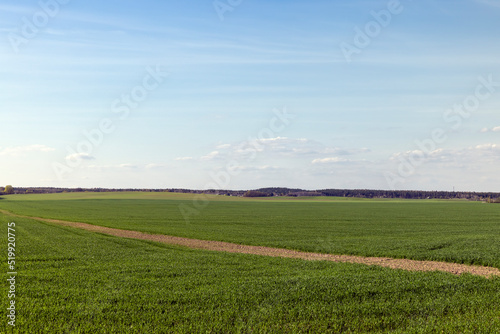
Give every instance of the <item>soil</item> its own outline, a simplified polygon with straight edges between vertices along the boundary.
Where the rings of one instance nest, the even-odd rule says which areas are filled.
[[[378,266],[411,271],[441,271],[459,275],[466,273],[485,277],[500,276],[500,270],[496,268],[444,262],[430,261],[423,261],[407,259],[398,259],[383,257],[368,257],[348,255],[341,255],[305,252],[293,250],[260,246],[256,246],[244,245],[226,242],[194,239],[165,235],[151,234],[135,231],[117,229],[99,226],[85,223],[65,221],[35,217],[30,217],[15,215],[6,211],[0,210],[1,212],[5,214],[73,227],[114,236],[128,238],[151,241],[188,247],[190,248],[224,252],[237,253],[252,254],[256,255],[311,260],[322,260],[326,261],[355,263]]]

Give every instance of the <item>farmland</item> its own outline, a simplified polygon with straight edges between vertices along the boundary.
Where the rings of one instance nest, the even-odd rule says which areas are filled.
[[[434,260],[500,267],[500,207],[477,202],[455,201],[385,200],[368,200],[336,198],[320,198],[290,199],[276,198],[260,200],[215,196],[207,197],[212,201],[197,215],[192,215],[186,222],[179,209],[180,205],[193,206],[192,196],[185,194],[128,193],[108,194],[70,194],[6,196],[0,203],[0,208],[23,215],[89,223],[109,227],[185,237],[300,250],[304,251],[369,256],[383,256],[421,260]]]
[[[500,278],[487,279],[470,275],[457,276],[439,272],[410,272],[357,264],[308,261],[195,250],[182,247],[114,237],[28,219],[1,215],[2,227],[14,219],[17,228],[19,311],[15,332],[148,333],[177,332],[412,332],[417,333],[436,332],[497,333],[500,329]],[[481,203],[454,201],[418,201],[322,199],[250,199],[211,197],[210,204],[186,222],[178,209],[180,204],[193,205],[190,195],[157,194],[76,194],[5,196],[0,202],[0,208],[21,215],[83,222],[110,227],[193,238],[330,253],[435,260],[500,267],[500,207]],[[6,240],[2,237],[1,246],[5,250]],[[7,272],[6,261],[2,261],[3,271]],[[2,308],[6,309],[6,299],[2,298]]]

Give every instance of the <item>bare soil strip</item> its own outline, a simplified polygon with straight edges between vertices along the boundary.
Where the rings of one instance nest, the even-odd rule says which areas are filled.
[[[151,241],[175,245],[185,246],[190,248],[224,252],[250,254],[275,257],[294,258],[308,260],[323,260],[327,261],[356,263],[368,265],[373,265],[395,269],[399,269],[411,271],[441,271],[459,275],[466,273],[486,277],[500,276],[500,271],[498,268],[478,266],[444,262],[411,260],[409,259],[398,259],[383,257],[369,257],[346,255],[340,255],[316,253],[305,252],[285,249],[260,246],[243,245],[226,242],[194,239],[165,235],[149,234],[141,232],[117,229],[77,222],[73,222],[35,217],[30,217],[17,215],[4,210],[0,210],[4,214],[67,226],[73,227],[114,236],[128,238]]]

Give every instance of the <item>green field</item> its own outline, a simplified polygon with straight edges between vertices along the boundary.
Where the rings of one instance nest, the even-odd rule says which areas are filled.
[[[18,272],[16,301],[18,314],[15,330],[2,323],[1,332],[33,333],[169,333],[287,332],[454,333],[499,333],[500,326],[500,278],[487,279],[470,275],[457,276],[435,272],[411,272],[354,264],[309,261],[203,251],[142,241],[119,238],[0,214],[0,221],[6,234],[8,221],[16,221]],[[199,238],[324,252],[402,257],[486,264],[500,268],[500,206],[469,202],[441,201],[386,201],[333,199],[269,199],[261,200],[214,197],[199,215],[186,222],[179,211],[179,204],[192,205],[192,196],[154,193],[106,194],[79,194],[5,196],[0,202],[0,208],[23,215],[79,221],[111,227]],[[1,248],[6,249],[7,238],[1,238]],[[1,308],[7,308],[6,289]],[[4,251],[2,269],[8,271]]]
[[[317,198],[295,199],[272,198],[262,200],[212,196],[208,205],[188,221],[184,219],[179,208],[182,205],[193,207],[192,195],[164,193],[120,193],[116,194],[96,193],[6,196],[4,200],[0,200],[0,208],[23,215],[83,222],[110,227],[193,238],[224,241],[327,253],[435,260],[500,267],[500,205],[465,201],[373,200]]]

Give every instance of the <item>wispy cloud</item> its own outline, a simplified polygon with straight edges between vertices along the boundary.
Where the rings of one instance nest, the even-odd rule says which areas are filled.
[[[496,132],[500,132],[500,126],[495,126],[497,127],[494,127],[490,129],[486,127],[481,129],[480,131],[481,133]]]
[[[433,163],[452,163],[461,167],[484,164],[500,161],[500,145],[493,143],[487,143],[460,149],[455,148],[453,149],[437,149],[427,154],[420,150],[416,150],[396,153],[390,159],[397,162],[401,159],[409,160],[413,157],[424,157],[422,162]]]
[[[329,157],[327,158],[321,158],[315,159],[311,162],[314,164],[320,164],[333,163],[337,163],[348,162],[352,161],[351,159],[347,159],[342,157]]]
[[[275,171],[282,170],[283,168],[276,166],[265,165],[263,166],[238,166],[234,167],[234,170],[240,172],[254,172],[271,171]]]
[[[309,159],[313,165],[340,163],[356,163],[368,161],[362,157],[363,155],[372,151],[367,148],[351,148],[329,147],[319,142],[304,138],[273,137],[273,138],[254,139],[237,143],[223,143],[216,145],[214,150],[207,154],[198,158],[188,157],[181,157],[174,159],[177,161],[193,161],[197,163],[222,162],[234,161],[241,163],[235,170],[248,172],[253,171],[269,172],[278,170],[279,167],[274,166],[271,164],[283,165],[284,160],[290,165],[298,163],[302,165]],[[247,165],[251,162],[264,164],[256,167],[254,164]]]
[[[334,155],[347,156],[371,152],[369,148],[357,148],[353,149],[336,147],[329,147],[315,141],[304,138],[275,137],[271,138],[257,139],[253,141],[248,141],[232,144],[222,144],[217,146],[217,150],[202,158],[202,160],[209,160],[208,157],[212,155],[221,158],[230,158],[234,159],[243,158],[257,154],[270,154],[276,157],[293,158],[297,158],[309,156],[312,157],[320,155]]]
[[[15,156],[31,152],[48,152],[55,151],[55,149],[44,145],[30,145],[28,146],[27,146],[8,147],[0,150],[0,155],[6,155]]]
[[[95,157],[91,156],[90,154],[84,153],[74,153],[65,157],[66,160],[95,160]]]
[[[206,155],[201,157],[200,159],[204,161],[210,161],[215,159],[221,156],[219,151],[212,151],[212,152]]]
[[[152,164],[143,165],[127,163],[120,163],[122,164],[100,165],[89,165],[85,168],[102,171],[107,170],[142,170],[146,169],[161,168],[165,166],[157,164],[152,163]]]
[[[485,144],[477,145],[476,147],[468,149],[471,150],[489,150],[487,151],[495,150],[499,150],[500,153],[500,146],[496,144],[490,143]]]

